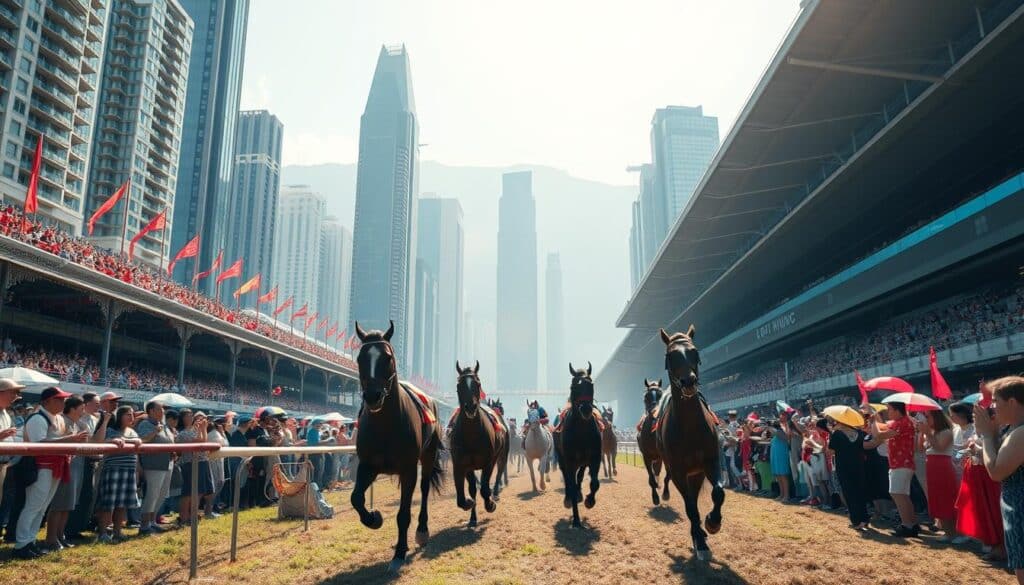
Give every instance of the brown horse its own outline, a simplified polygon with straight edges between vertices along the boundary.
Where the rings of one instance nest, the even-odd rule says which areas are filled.
[[[661,400],[663,393],[661,380],[649,381],[645,378],[645,389],[644,398],[645,414],[638,426],[637,441],[648,475],[651,491],[652,501],[655,506],[659,505],[662,498],[667,501],[670,497],[669,483],[671,479],[667,473],[664,479],[663,493],[660,499],[658,494],[659,482],[658,477],[661,473],[662,461],[657,445],[657,439],[654,432],[654,426],[655,420],[653,412],[655,408]]]
[[[478,375],[479,362],[473,367],[461,368],[457,360],[456,367],[458,373],[457,390],[460,407],[451,428],[450,446],[457,505],[462,509],[471,512],[468,527],[477,526],[476,501],[477,480],[475,470],[481,470],[480,491],[486,511],[490,513],[495,511],[497,505],[492,498],[491,476],[497,470],[497,477],[494,487],[495,496],[500,492],[500,479],[508,454],[508,433],[504,428],[496,428],[492,419],[493,411],[481,405],[481,383]],[[465,497],[464,484],[468,479],[469,499]]]
[[[394,350],[390,343],[394,330],[393,321],[386,332],[375,330],[366,332],[356,323],[356,334],[362,343],[357,358],[362,396],[356,444],[358,464],[351,502],[363,525],[378,530],[384,522],[380,511],[368,511],[365,506],[365,493],[379,474],[398,475],[400,488],[400,508],[397,515],[398,539],[389,569],[393,574],[400,571],[408,551],[407,533],[411,518],[411,503],[417,480],[417,464],[422,468],[420,483],[421,504],[416,535],[417,544],[424,546],[429,538],[428,519],[428,498],[430,486],[438,493],[443,480],[443,470],[438,461],[439,450],[443,449],[436,403],[428,399],[421,401],[410,388],[399,382]]]
[[[558,464],[562,472],[565,488],[564,506],[573,510],[572,527],[582,528],[577,507],[581,499],[589,510],[596,504],[596,494],[600,485],[599,477],[601,462],[601,438],[594,410],[594,385],[591,377],[592,369],[588,361],[588,369],[575,370],[570,362],[569,367],[573,378],[570,390],[570,403],[562,418],[560,430],[556,432],[554,442]],[[589,492],[584,501],[582,495],[582,485],[584,474],[589,469],[590,477]]]
[[[695,330],[692,324],[686,333],[676,333],[670,336],[663,328],[659,331],[666,347],[665,364],[670,383],[670,394],[667,399],[662,399],[656,430],[657,446],[672,482],[683,496],[696,556],[701,560],[710,560],[711,553],[706,540],[707,534],[701,526],[698,498],[705,479],[711,483],[713,508],[704,521],[709,533],[714,534],[720,530],[722,520],[721,509],[725,496],[721,481],[720,453],[715,418],[698,391],[699,352],[693,341]]]
[[[604,475],[607,479],[617,475],[616,459],[617,457],[617,438],[614,432],[613,422],[614,412],[609,408],[607,409],[602,409],[601,414],[605,424],[602,431],[602,451]]]
[[[486,404],[494,412],[501,424],[501,426],[505,428],[507,435],[506,439],[509,447],[504,457],[500,462],[494,490],[494,500],[499,501],[499,488],[509,486],[508,466],[511,456],[513,446],[518,439],[515,435],[514,424],[510,424],[505,418],[503,405],[500,399],[487,399]]]

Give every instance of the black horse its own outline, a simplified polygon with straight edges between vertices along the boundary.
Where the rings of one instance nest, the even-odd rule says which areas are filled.
[[[495,497],[500,491],[500,480],[508,455],[508,432],[500,418],[492,421],[490,409],[481,406],[481,384],[478,374],[480,366],[461,368],[457,360],[456,367],[458,373],[457,388],[459,411],[453,423],[449,442],[453,467],[453,477],[456,489],[457,505],[464,510],[471,511],[469,527],[477,526],[476,501],[477,480],[474,470],[481,470],[480,491],[487,512],[494,512],[496,508],[490,483],[492,473],[498,471],[494,487]],[[470,499],[465,498],[464,484],[468,480]]]
[[[720,530],[722,520],[721,509],[725,496],[721,481],[720,454],[715,418],[698,391],[699,352],[693,341],[695,330],[692,324],[686,333],[676,333],[670,336],[663,328],[659,331],[666,347],[665,364],[670,383],[670,397],[662,400],[658,417],[657,446],[669,476],[684,498],[686,513],[691,525],[691,534],[697,559],[710,560],[711,553],[706,540],[707,534],[701,527],[698,499],[705,478],[711,483],[713,508],[704,521],[709,533],[714,534]]]
[[[554,442],[559,466],[562,472],[565,489],[564,506],[573,510],[572,527],[583,528],[579,518],[578,505],[583,498],[581,485],[585,473],[589,467],[590,479],[589,492],[583,504],[589,509],[596,504],[596,494],[600,485],[599,475],[602,455],[601,433],[594,413],[594,386],[591,378],[592,368],[588,361],[588,368],[577,370],[569,363],[569,369],[573,377],[570,390],[570,404],[564,413]]]
[[[513,436],[514,424],[514,418],[510,424],[505,418],[503,405],[500,399],[487,399],[486,404],[498,417],[503,426],[507,431],[507,441],[510,445],[503,461],[501,461],[495,484],[494,495],[495,500],[499,500],[499,488],[509,486],[508,465],[511,456],[511,452],[515,441]]]
[[[417,480],[417,464],[423,469],[420,482],[421,504],[416,535],[417,544],[424,546],[429,538],[428,519],[428,498],[430,486],[438,493],[443,480],[443,470],[438,461],[439,450],[443,449],[436,403],[425,398],[421,401],[411,389],[399,381],[394,350],[390,343],[394,330],[393,321],[386,332],[375,330],[367,332],[355,323],[356,334],[362,343],[357,358],[362,398],[356,447],[358,464],[351,502],[363,525],[378,530],[384,522],[380,511],[368,511],[365,506],[365,492],[379,474],[398,475],[401,493],[400,508],[397,516],[398,538],[389,570],[395,574],[401,569],[408,551],[407,532],[411,517],[411,503]]]
[[[669,486],[670,478],[667,473],[664,479],[664,486],[661,498],[658,493],[659,483],[658,477],[661,473],[662,459],[657,446],[657,439],[654,431],[655,421],[654,410],[663,397],[662,380],[650,381],[644,378],[645,387],[644,396],[645,413],[638,426],[637,443],[647,470],[653,505],[658,506],[662,498],[667,501],[670,496]]]

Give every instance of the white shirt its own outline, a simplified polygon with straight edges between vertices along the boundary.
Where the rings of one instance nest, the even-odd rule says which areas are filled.
[[[54,416],[45,410],[41,409],[42,416],[30,416],[27,421],[24,430],[25,442],[38,442],[51,441],[62,437],[66,435],[63,416]]]
[[[0,409],[0,431],[14,427],[14,419],[6,409]],[[0,456],[0,465],[2,465],[9,462],[8,457]],[[7,438],[4,442],[15,442],[17,437],[12,436]]]

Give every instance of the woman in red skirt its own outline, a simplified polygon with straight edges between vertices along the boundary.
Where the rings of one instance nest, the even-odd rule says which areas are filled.
[[[970,436],[966,439],[964,449],[959,453],[962,457],[963,473],[959,493],[955,503],[957,526],[957,531],[962,535],[976,539],[992,551],[985,557],[989,560],[1005,560],[1003,528],[1000,506],[1000,484],[991,479],[981,460],[981,445],[976,442],[973,432],[973,408],[971,404],[959,402],[950,405],[950,416],[961,428],[970,429]]]
[[[945,534],[940,540],[947,543],[955,538],[955,503],[959,488],[956,474],[952,460],[954,454],[952,424],[943,411],[928,411],[926,423],[917,425],[926,455],[926,474],[928,509],[930,516],[937,521]]]

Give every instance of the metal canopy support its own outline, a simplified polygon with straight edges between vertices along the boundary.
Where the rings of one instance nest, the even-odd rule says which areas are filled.
[[[326,402],[330,402],[329,399],[329,386],[330,380],[332,376],[331,373],[325,370],[321,370],[324,378],[324,398]]]
[[[821,154],[797,158],[771,162],[754,165],[728,165],[723,164],[719,165],[718,170],[725,172],[743,172],[800,163],[837,157],[834,152],[829,152]]]
[[[701,197],[713,200],[727,200],[747,196],[783,190],[799,188],[806,188],[806,183],[792,183],[778,186],[730,194],[717,194],[706,192]]]
[[[231,356],[231,363],[229,373],[229,390],[233,398],[236,382],[236,374],[238,357],[243,348],[243,344],[237,340],[226,339],[225,342],[229,349]]]
[[[187,349],[191,338],[197,331],[195,328],[184,324],[179,324],[174,326],[180,341],[180,348],[178,370],[178,384],[179,388],[183,387],[184,382],[185,364]]]
[[[127,311],[127,306],[112,299],[108,299],[105,304],[101,303],[100,308],[104,316],[105,322],[105,328],[100,367],[101,373],[101,378],[105,383],[108,382],[109,359],[112,342],[112,332],[114,325],[119,317]]]
[[[866,113],[853,114],[833,117],[810,121],[796,122],[776,126],[748,124],[745,126],[752,131],[767,133],[800,128],[823,124],[883,115],[882,112],[864,112]]]
[[[301,363],[299,364],[300,376],[300,406],[304,400],[304,385],[306,374],[309,368],[307,364]]]
[[[274,375],[279,358],[280,357],[269,351],[264,351],[267,358],[269,371],[269,382],[268,391],[272,398],[272,394],[274,385]]]
[[[833,71],[912,81],[920,81],[930,83],[937,83],[942,82],[943,78],[929,75],[860,66],[840,64],[822,61],[808,60],[791,57],[787,59],[787,63],[791,65]]]

